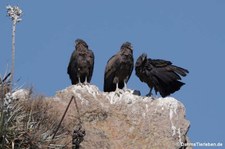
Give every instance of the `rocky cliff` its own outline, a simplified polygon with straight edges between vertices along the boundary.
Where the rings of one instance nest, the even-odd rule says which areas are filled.
[[[154,99],[150,97],[145,97],[133,95],[131,90],[124,91],[124,90],[108,93],[101,92],[95,85],[80,85],[71,86],[63,90],[57,92],[55,96],[47,99],[52,102],[50,102],[54,110],[57,110],[62,116],[72,96],[74,96],[76,102],[71,102],[70,106],[62,123],[63,126],[69,130],[70,138],[66,138],[72,140],[71,136],[73,133],[74,140],[80,148],[93,149],[101,148],[108,149],[174,149],[191,148],[182,146],[183,144],[189,142],[187,135],[188,130],[190,125],[189,121],[185,119],[185,108],[183,104],[177,100],[171,97]]]

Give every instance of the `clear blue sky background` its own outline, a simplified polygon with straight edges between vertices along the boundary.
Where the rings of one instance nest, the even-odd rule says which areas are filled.
[[[174,64],[188,69],[190,73],[187,77],[182,80],[187,84],[179,91],[172,95],[174,97],[178,99],[185,105],[187,117],[191,123],[191,127],[189,132],[189,136],[192,142],[221,142],[225,145],[225,98],[223,93],[225,92],[225,18],[225,0],[164,0],[141,0],[137,1],[121,0],[107,1],[103,0],[93,1],[89,1],[85,0],[81,1],[74,0],[60,1],[50,0],[46,1],[4,0],[0,0],[0,73],[3,74],[7,68],[10,68],[11,62],[11,20],[7,17],[5,8],[7,4],[16,5],[20,6],[24,13],[22,22],[17,24],[16,39],[16,62],[15,79],[20,79],[18,85],[33,86],[36,92],[50,96],[54,95],[56,91],[66,88],[71,84],[67,73],[67,67],[71,53],[74,49],[74,40],[78,38],[84,39],[95,54],[95,65],[92,82],[102,90],[104,70],[107,60],[118,51],[123,42],[129,41],[133,44],[135,60],[141,53],[146,52],[150,57],[171,60]],[[147,94],[148,90],[148,86],[140,82],[133,72],[128,84],[128,88],[141,90],[142,94]]]

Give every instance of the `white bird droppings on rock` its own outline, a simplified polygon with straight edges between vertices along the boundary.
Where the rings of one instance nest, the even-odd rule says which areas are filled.
[[[187,133],[190,123],[185,118],[185,109],[182,103],[171,97],[161,98],[144,97],[135,95],[134,96],[132,90],[118,90],[114,92],[101,92],[96,86],[87,84],[89,85],[77,85],[71,86],[61,91],[57,92],[56,97],[61,98],[65,103],[69,103],[66,99],[70,99],[73,94],[76,97],[84,125],[87,132],[92,132],[92,134],[86,134],[84,144],[81,143],[82,147],[87,148],[100,148],[100,146],[95,146],[99,140],[102,148],[138,148],[141,146],[144,148],[180,148],[181,143],[187,141]],[[126,143],[128,142],[133,142],[130,144]]]

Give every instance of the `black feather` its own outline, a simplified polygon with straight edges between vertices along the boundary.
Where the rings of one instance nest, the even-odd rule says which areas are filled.
[[[118,84],[118,88],[122,89],[124,87],[124,83],[127,83],[130,77],[133,70],[134,63],[133,56],[133,50],[131,44],[132,43],[126,42],[123,44],[122,45],[120,51],[109,59],[105,68],[104,79],[104,91],[107,92],[115,91],[116,89],[116,84]]]
[[[87,44],[84,40],[80,39],[77,39],[75,42],[75,49],[72,54],[70,60],[67,70],[67,72],[71,80],[72,85],[73,84],[75,84],[79,83],[79,79],[80,79],[80,83],[84,83],[86,78],[87,80],[87,82],[90,83],[92,77],[94,65],[94,52],[93,54],[92,50],[88,49],[88,45]]]
[[[138,76],[141,81],[147,83],[150,89],[150,95],[151,93],[151,89],[154,89],[156,93],[159,92],[162,97],[165,97],[179,90],[184,84],[183,82],[179,81],[180,79],[181,81],[181,76],[186,76],[189,70],[173,65],[172,66],[172,62],[164,60],[158,59],[153,59],[147,58],[147,54],[142,54],[137,60],[135,66],[136,75]]]

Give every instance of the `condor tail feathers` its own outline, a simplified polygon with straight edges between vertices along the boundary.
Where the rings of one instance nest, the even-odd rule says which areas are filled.
[[[185,76],[186,76],[188,72],[189,74],[189,71],[188,70],[177,66],[171,65],[174,72],[184,77]]]

